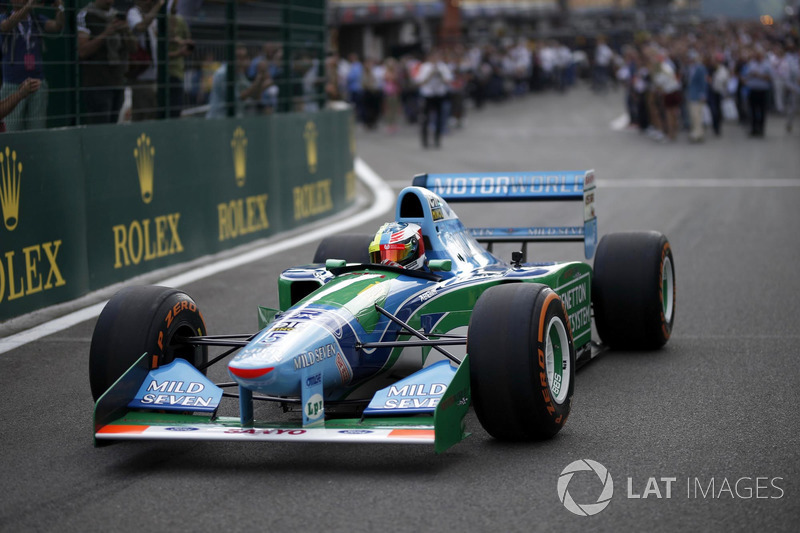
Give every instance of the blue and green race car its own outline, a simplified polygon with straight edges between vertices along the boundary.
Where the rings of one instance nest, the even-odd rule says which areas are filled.
[[[440,453],[467,436],[464,419],[471,404],[483,428],[496,439],[520,441],[546,439],[558,433],[570,414],[577,368],[607,349],[654,350],[668,341],[674,323],[676,286],[673,255],[667,238],[658,232],[609,233],[598,242],[594,171],[478,174],[422,174],[398,194],[394,226],[418,228],[425,260],[410,269],[394,261],[381,261],[369,250],[402,250],[393,233],[384,241],[370,235],[338,235],[321,241],[312,264],[284,270],[278,282],[280,309],[258,308],[259,332],[210,336],[197,302],[179,289],[138,285],[121,290],[108,302],[96,324],[90,350],[90,383],[95,403],[94,436],[96,444],[132,439],[348,442],[429,444]],[[448,204],[456,202],[551,201],[582,203],[583,225],[565,227],[466,228]],[[586,258],[595,262],[526,262],[528,243],[583,241]],[[276,420],[258,420],[255,402],[278,402],[289,413]],[[494,243],[522,243],[508,263],[492,254]],[[214,384],[206,375],[207,367],[226,363],[230,381]],[[230,401],[239,416],[221,416],[219,410]],[[209,357],[209,345],[222,352]]]

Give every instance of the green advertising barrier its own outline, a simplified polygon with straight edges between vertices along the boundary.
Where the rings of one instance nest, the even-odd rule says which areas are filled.
[[[21,314],[55,303],[75,298],[88,291],[85,222],[85,185],[80,157],[81,151],[80,137],[73,132],[49,131],[46,143],[41,133],[4,134],[0,139],[0,206],[4,223],[0,229],[0,320]]]
[[[0,248],[4,265],[0,277],[0,321],[158,269],[273,235],[330,215],[349,206],[354,198],[352,123],[347,111],[325,111],[242,119],[151,122],[5,135],[9,154],[4,160],[23,164],[22,181],[12,165],[5,165],[1,193],[4,219],[12,220],[16,201],[19,205],[18,223],[6,222]]]

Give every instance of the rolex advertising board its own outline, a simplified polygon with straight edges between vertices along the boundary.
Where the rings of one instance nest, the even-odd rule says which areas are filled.
[[[0,143],[0,208],[2,212],[2,224],[0,228],[0,321],[52,304],[80,296],[88,290],[86,252],[84,184],[80,161],[81,146],[79,136],[64,131],[48,132],[51,141],[45,143],[41,134],[31,133],[14,135],[4,134]]]
[[[0,275],[0,320],[77,296],[164,267],[174,265],[271,235],[329,215],[351,204],[355,194],[350,113],[326,111],[241,119],[148,122],[4,136],[3,181],[0,190],[4,222],[0,251],[4,266]]]
[[[290,208],[282,213],[284,225],[291,227],[322,218],[344,207],[346,202],[346,178],[348,171],[352,170],[352,157],[348,162],[342,154],[349,153],[350,134],[349,114],[315,113],[314,114],[276,115],[275,128],[280,134],[275,144],[282,157],[277,158],[279,180],[291,199]]]

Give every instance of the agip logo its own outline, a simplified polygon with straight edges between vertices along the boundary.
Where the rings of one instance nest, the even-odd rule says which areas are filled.
[[[151,144],[151,139],[144,132],[136,141],[137,146],[133,152],[136,162],[142,200],[145,204],[149,204],[152,200],[153,196],[154,172],[154,166],[155,148]]]
[[[305,127],[304,136],[306,144],[306,149],[307,163],[311,174],[316,173],[318,162],[318,150],[317,143],[318,131],[313,121],[308,121]]]
[[[231,147],[233,155],[234,169],[237,186],[242,187],[245,185],[246,175],[246,166],[247,146],[248,142],[244,128],[237,127],[233,134],[233,137],[231,141]]]
[[[4,153],[0,151],[0,166],[2,177],[2,186],[0,189],[0,206],[2,210],[4,224],[7,230],[12,231],[16,228],[19,220],[20,185],[23,166],[21,161],[17,161],[17,155],[16,151],[11,151],[9,147],[6,147]]]
[[[571,462],[561,473],[558,480],[557,491],[559,499],[566,509],[579,516],[591,516],[599,513],[607,507],[613,495],[613,480],[605,466],[588,458]],[[601,491],[595,503],[587,503],[579,504],[575,502],[568,489],[569,485],[573,478],[574,474],[583,471],[595,472],[602,486]]]

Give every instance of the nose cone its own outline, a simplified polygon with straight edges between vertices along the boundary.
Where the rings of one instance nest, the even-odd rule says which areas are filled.
[[[324,385],[343,385],[353,374],[337,339],[318,317],[287,316],[272,324],[259,334],[229,362],[228,369],[233,380],[242,386],[251,390],[274,396],[298,396],[300,392],[300,384],[303,377],[320,375]]]

